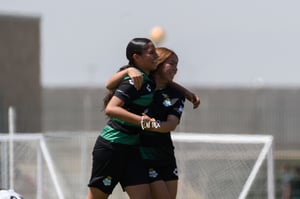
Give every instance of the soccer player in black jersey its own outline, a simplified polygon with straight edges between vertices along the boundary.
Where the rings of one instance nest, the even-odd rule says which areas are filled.
[[[142,114],[152,101],[155,85],[154,81],[149,76],[150,72],[156,69],[156,64],[157,56],[155,48],[151,40],[144,38],[136,38],[130,41],[126,49],[126,56],[129,61],[129,65],[137,69],[143,76],[143,81],[141,89],[137,90],[134,86],[132,80],[128,78],[123,79],[112,95],[107,99],[104,111],[110,118],[107,124],[101,132],[96,141],[93,151],[93,160],[91,177],[88,185],[89,187],[86,199],[106,199],[112,192],[117,183],[120,183],[122,187],[128,194],[131,199],[150,199],[150,189],[146,172],[139,149],[140,140],[139,136],[140,132],[140,123],[142,119],[147,122],[156,121],[147,116],[142,116]]]
[[[156,86],[153,101],[149,107],[145,111],[146,115],[154,118],[159,122],[154,126],[149,123],[149,125],[145,125],[140,135],[141,143],[140,149],[148,174],[149,183],[151,188],[151,193],[152,199],[157,199],[161,198],[172,199],[176,199],[178,179],[176,160],[174,153],[174,147],[171,138],[170,132],[176,128],[180,121],[184,106],[185,96],[194,104],[194,108],[198,107],[200,103],[199,97],[177,84],[174,84],[173,79],[177,71],[178,57],[172,50],[165,48],[155,48],[158,55],[157,68],[152,74],[155,80]],[[124,76],[129,75],[138,88],[140,87],[142,80],[138,77],[142,77],[136,69],[128,68],[113,76],[107,83],[107,88],[113,89]]]

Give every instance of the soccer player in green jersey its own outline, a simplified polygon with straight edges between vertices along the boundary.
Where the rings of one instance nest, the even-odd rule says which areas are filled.
[[[174,147],[171,138],[170,132],[176,128],[180,121],[184,106],[185,96],[194,104],[194,108],[198,107],[200,103],[199,97],[179,85],[174,83],[173,79],[177,71],[178,57],[172,50],[165,48],[155,48],[158,55],[157,68],[152,74],[156,83],[156,89],[154,95],[153,101],[150,106],[143,112],[148,116],[155,118],[157,122],[155,126],[150,123],[145,122],[141,124],[143,129],[140,134],[141,142],[140,150],[145,163],[148,174],[149,183],[151,188],[151,195],[152,199],[157,199],[161,198],[168,199],[176,199],[178,179],[176,160],[174,153]],[[113,76],[107,83],[107,88],[112,89],[116,86],[125,75],[129,75],[139,90],[142,81],[140,77],[144,77],[135,69],[130,67],[125,70],[121,71]]]
[[[131,78],[124,78],[115,90],[112,96],[107,101],[104,111],[110,118],[107,124],[101,132],[96,141],[93,151],[93,160],[91,177],[88,185],[89,187],[86,199],[106,199],[111,194],[117,183],[120,183],[122,187],[128,194],[131,199],[150,199],[150,189],[145,169],[139,149],[140,137],[139,139],[140,129],[140,124],[141,120],[149,122],[154,120],[146,116],[142,116],[142,114],[152,101],[155,85],[154,81],[149,76],[150,72],[156,69],[156,64],[157,56],[155,48],[151,40],[144,38],[133,38],[126,47],[126,56],[129,61],[129,65],[137,69],[143,76],[143,81],[141,89],[137,90],[134,86]]]

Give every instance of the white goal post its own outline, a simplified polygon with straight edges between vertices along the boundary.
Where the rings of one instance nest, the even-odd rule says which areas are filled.
[[[172,137],[174,143],[179,175],[178,199],[213,199],[218,198],[227,199],[274,199],[274,192],[273,137],[268,135],[241,135],[219,134],[185,133],[173,132]],[[8,171],[13,171],[14,185],[16,191],[21,193],[25,198],[48,199],[82,198],[86,195],[88,179],[91,171],[91,155],[94,144],[99,132],[53,132],[44,134],[21,134],[17,133],[12,135],[0,134],[1,161],[0,166],[0,184],[9,187],[10,176]],[[118,186],[109,199],[127,199],[128,197]],[[9,141],[14,142],[13,151],[9,150]],[[8,153],[14,153],[13,163],[9,165],[11,154]],[[8,167],[13,164],[13,169]],[[32,192],[26,193],[29,189]]]
[[[236,179],[237,183],[244,183],[236,198],[232,195],[228,197],[241,199],[250,198],[249,196],[250,188],[253,187],[254,182],[263,166],[267,169],[264,178],[266,178],[266,183],[258,185],[264,187],[266,193],[255,197],[262,198],[275,199],[274,182],[274,172],[273,149],[273,137],[269,135],[244,135],[222,134],[211,134],[189,133],[173,133],[172,138],[174,142],[177,155],[177,159],[179,162],[179,168],[185,164],[187,159],[192,158],[192,159],[199,158],[200,161],[205,161],[204,155],[200,153],[208,153],[213,154],[211,148],[217,148],[218,145],[222,145],[224,149],[228,149],[228,151],[224,150],[216,150],[215,159],[227,159],[224,157],[231,158],[238,158],[246,160],[250,162],[246,159],[253,159],[253,163],[247,163],[249,168],[245,170],[245,173],[250,173],[245,180],[235,178],[229,182],[234,184]],[[207,147],[208,151],[200,151],[193,155],[189,154],[181,155],[184,150],[182,145],[188,145],[196,144],[200,146],[205,144],[211,147]],[[244,147],[235,147],[235,145],[247,146],[248,145],[257,145],[254,150],[252,147],[247,147],[245,151],[237,151]],[[217,171],[224,177],[230,168],[225,168],[227,169]],[[251,155],[248,151],[252,150],[258,151]],[[208,172],[211,168],[209,165],[204,172]],[[227,198],[221,191],[222,198]],[[209,186],[206,186],[208,190],[212,191]],[[202,196],[202,198],[214,198],[207,196],[209,197]],[[205,147],[203,148],[199,147],[199,150],[205,149]],[[236,190],[229,190],[229,192],[233,192]],[[186,161],[181,162],[182,158]],[[181,183],[182,184],[183,188],[185,183]],[[192,149],[189,153],[193,153]],[[202,166],[200,162],[198,166]],[[183,173],[187,172],[185,169]],[[204,185],[200,183],[199,186]],[[244,163],[240,165],[246,165]]]
[[[64,195],[60,185],[54,165],[43,135],[35,133],[33,134],[28,133],[24,134],[20,134],[10,133],[9,135],[5,134],[0,134],[0,146],[1,154],[0,169],[1,182],[2,188],[9,189],[15,189],[24,196],[23,193],[30,187],[31,193],[26,197],[39,199],[46,198],[51,198],[64,199]],[[45,192],[49,192],[47,197]]]

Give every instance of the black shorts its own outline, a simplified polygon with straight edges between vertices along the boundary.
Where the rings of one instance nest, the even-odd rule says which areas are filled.
[[[99,136],[95,144],[93,151],[93,157],[92,172],[88,187],[95,187],[110,195],[119,181],[123,189],[128,186],[143,184],[148,184],[147,172],[143,161],[141,158],[138,146],[131,146],[115,143],[110,142]]]
[[[165,160],[167,161],[159,160],[144,160],[148,173],[148,177],[149,183],[150,183],[161,180],[165,181],[178,180],[178,173],[177,166],[175,158],[174,160]]]

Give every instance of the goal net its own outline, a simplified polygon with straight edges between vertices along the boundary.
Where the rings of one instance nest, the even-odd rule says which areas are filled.
[[[274,186],[272,146],[273,138],[267,135],[230,135],[191,133],[173,133],[172,138],[174,142],[179,174],[178,199],[214,199],[218,198],[227,199],[274,199]],[[1,151],[0,164],[0,188],[13,188],[25,198],[40,199],[60,199],[85,198],[88,180],[90,176],[92,159],[91,154],[98,132],[81,133],[67,132],[58,132],[43,134],[16,134],[12,137],[0,133],[0,147]],[[109,199],[127,199],[127,196],[118,185]]]
[[[274,185],[273,168],[272,145],[273,137],[265,135],[230,135],[210,134],[188,133],[178,133],[173,135],[175,146],[179,172],[179,181],[178,198],[205,199],[213,199],[217,198],[228,199],[242,199],[246,198],[251,199],[274,199]]]
[[[28,198],[33,199],[64,199],[63,194],[52,159],[48,150],[44,137],[40,134],[13,134],[15,135],[0,134],[0,189],[12,189],[21,194],[26,199]]]

